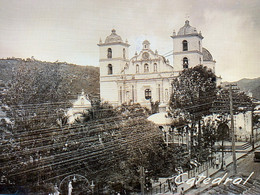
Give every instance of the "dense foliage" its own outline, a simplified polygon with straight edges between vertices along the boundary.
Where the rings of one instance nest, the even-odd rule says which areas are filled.
[[[181,109],[191,114],[194,119],[199,118],[203,115],[208,114],[212,103],[216,96],[216,77],[214,73],[209,69],[204,66],[200,65],[192,68],[186,69],[183,70],[178,77],[175,78],[172,83],[173,91],[170,101],[170,107],[173,113],[175,109]]]
[[[200,65],[182,71],[178,77],[172,82],[173,89],[173,93],[170,100],[170,111],[169,115],[178,119],[179,120],[174,120],[173,126],[181,132],[189,133],[191,142],[189,148],[191,152],[190,157],[198,159],[206,159],[212,149],[214,142],[225,139],[229,140],[229,136],[223,137],[223,130],[217,126],[228,124],[227,117],[230,113],[230,92],[228,88],[224,87],[216,87],[216,76],[211,70],[206,67]],[[232,97],[234,114],[253,110],[253,104],[251,99],[243,92],[232,89]],[[204,117],[214,114],[222,117],[222,120],[212,118],[210,123],[205,123]]]
[[[146,119],[150,111],[137,104],[131,105],[123,105],[117,108],[113,108],[108,104],[98,104],[87,114],[85,122],[80,123],[70,126],[35,128],[21,129],[5,137],[5,141],[2,141],[3,152],[1,155],[1,174],[6,176],[11,182],[15,182],[18,185],[27,185],[32,191],[39,192],[53,192],[55,183],[60,183],[62,179],[69,175],[75,174],[79,174],[88,178],[89,182],[92,180],[97,184],[95,190],[110,194],[113,192],[123,190],[127,192],[138,191],[140,188],[140,176],[139,170],[141,165],[148,171],[147,176],[150,177],[168,176],[173,173],[176,166],[185,166],[186,160],[179,154],[184,154],[183,148],[179,147],[171,148],[166,146],[157,127]],[[88,192],[90,186],[80,187],[80,182],[73,182],[74,190],[81,190],[83,194]],[[64,193],[67,189],[66,183],[61,186],[61,192]]]
[[[98,98],[99,90],[99,70],[97,67],[87,66],[80,66],[63,62],[47,62],[36,60],[32,57],[27,59],[14,58],[4,59],[0,59],[0,74],[1,82],[7,84],[9,100],[11,104],[19,103],[20,104],[25,103],[36,104],[34,103],[61,101],[72,99],[76,97],[78,93],[80,93],[82,89],[89,95],[91,99],[94,97]],[[16,97],[17,99],[13,102]],[[13,101],[10,100],[11,97]]]
[[[208,139],[203,139],[203,134],[201,126],[201,120],[203,116],[210,114],[210,110],[214,101],[216,97],[216,76],[211,70],[204,66],[199,65],[194,67],[183,70],[178,77],[175,78],[172,83],[173,93],[170,99],[170,110],[169,114],[173,117],[178,118],[177,123],[172,124],[180,130],[178,131],[185,131],[190,134],[191,143],[190,144],[191,158],[196,158],[198,151],[202,149],[205,144],[201,141],[205,141]],[[195,126],[198,125],[198,127]]]
[[[98,68],[86,66],[86,67],[59,62],[52,63],[48,62],[44,62],[36,60],[32,57],[25,60],[14,58],[0,60],[1,77],[2,81],[1,80],[0,102],[2,102],[2,108],[1,108],[14,123],[14,129],[25,129],[29,130],[38,128],[49,127],[56,124],[56,120],[63,117],[66,108],[71,106],[69,100],[76,98],[78,93],[83,89],[87,92],[90,98],[94,100],[98,95],[99,83],[96,81],[99,80],[99,73]]]

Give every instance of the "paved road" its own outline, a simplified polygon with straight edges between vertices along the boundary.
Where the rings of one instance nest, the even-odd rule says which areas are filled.
[[[241,177],[245,180],[253,171],[254,173],[246,186],[236,186],[225,185],[227,186],[222,185],[213,187],[211,185],[205,186],[200,186],[196,189],[192,189],[187,192],[186,194],[208,195],[209,194],[240,194],[244,193],[249,194],[255,194],[259,195],[260,193],[260,162],[253,162],[254,152],[250,152],[245,156],[241,158],[237,161],[237,169],[238,175],[243,176]],[[233,169],[233,164],[232,164],[228,166],[226,171],[221,171],[221,170],[212,176],[213,177],[215,178],[223,176],[227,171],[228,175],[232,175]]]
[[[242,174],[247,176],[250,175],[251,172],[254,172],[253,176],[252,174],[252,179],[260,179],[260,162],[255,162],[253,161],[254,153],[252,152],[246,156],[239,160],[237,164],[238,165],[237,170],[238,173],[242,173]],[[232,169],[232,165],[228,167],[228,170]]]

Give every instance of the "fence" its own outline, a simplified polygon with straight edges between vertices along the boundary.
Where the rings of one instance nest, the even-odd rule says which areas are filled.
[[[171,193],[177,192],[177,189],[180,189],[181,185],[182,184],[176,185],[175,181],[175,177],[179,176],[177,175],[172,176],[174,177],[167,178],[163,178],[161,182],[154,182],[155,185],[151,189],[147,191],[147,194],[155,194],[166,193],[173,192]],[[185,174],[179,177],[176,181],[179,182],[185,181],[193,177],[195,177],[201,174],[206,172],[206,175],[204,176],[208,176],[208,171],[210,168],[214,168],[214,165],[212,161],[210,160],[201,164],[196,167],[193,167],[193,169],[189,170],[186,172],[184,172],[188,174]]]

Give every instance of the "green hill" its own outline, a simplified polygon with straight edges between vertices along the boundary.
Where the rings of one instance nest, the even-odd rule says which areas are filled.
[[[238,87],[243,91],[248,93],[252,93],[252,96],[255,98],[260,100],[260,76],[259,78],[251,79],[247,79],[245,78],[238,81],[237,82]]]
[[[59,78],[62,78],[62,82],[60,82],[61,88],[66,85],[66,89],[68,94],[67,98],[71,99],[75,99],[79,93],[83,90],[92,98],[99,98],[99,68],[92,66],[81,66],[73,64],[69,64],[65,62],[48,62],[36,60],[32,58],[23,59],[19,58],[8,58],[6,59],[0,59],[0,78],[1,82],[8,86],[8,83],[13,82],[17,73],[18,69],[22,66],[27,67],[28,71],[32,70],[32,72],[37,68],[37,74],[43,74],[42,79],[47,78],[49,83],[56,82],[55,78],[53,78],[54,72],[59,75]]]
[[[251,93],[254,98],[260,100],[260,77],[252,79],[250,79],[244,78],[238,81],[234,82],[231,83],[236,83],[238,87],[239,87],[241,91],[243,91],[248,94]],[[228,84],[228,82],[224,82],[223,85]]]

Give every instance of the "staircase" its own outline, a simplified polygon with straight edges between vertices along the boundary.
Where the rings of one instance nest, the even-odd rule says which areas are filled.
[[[238,151],[244,151],[251,147],[251,143],[247,142],[236,142],[235,145],[235,150]],[[224,147],[225,149],[223,150],[232,150],[232,143],[230,142],[225,142]],[[214,148],[216,149],[220,149],[221,147],[220,143],[219,145],[215,145]]]

